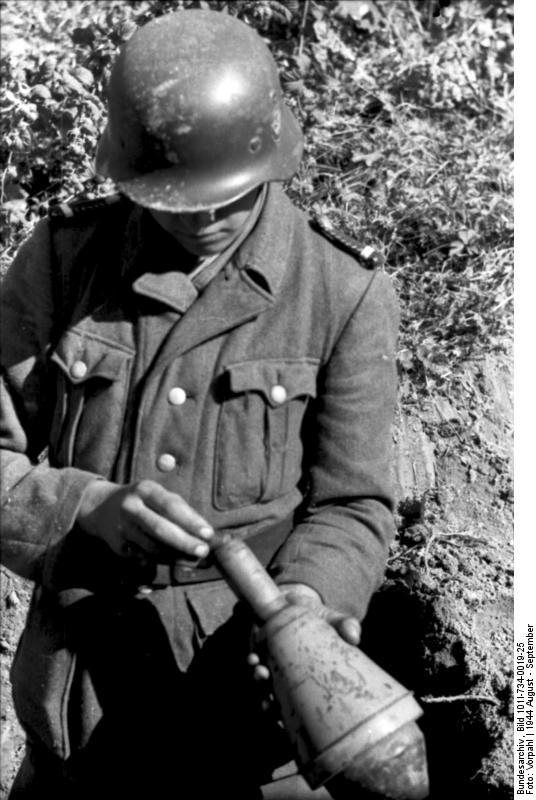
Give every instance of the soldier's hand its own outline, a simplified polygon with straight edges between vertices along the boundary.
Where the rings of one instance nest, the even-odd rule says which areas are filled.
[[[318,616],[325,620],[335,628],[341,637],[349,644],[357,646],[360,640],[361,628],[359,621],[355,618],[329,608],[325,606],[319,594],[306,584],[283,584],[278,587],[285,595],[287,600],[291,603],[305,606],[310,609]],[[270,672],[268,668],[262,661],[262,653],[253,645],[247,660],[252,669],[254,679],[258,681],[267,681],[270,677]]]
[[[95,480],[84,491],[77,517],[77,523],[84,532],[104,540],[115,554],[120,556],[137,558],[141,562],[151,560],[163,562],[175,560],[179,555],[203,558],[210,552],[208,543],[214,534],[213,528],[177,494],[170,492],[155,482],[144,480],[125,486],[121,486],[104,480]]]
[[[280,589],[285,595],[287,600],[291,603],[305,606],[309,608],[318,616],[326,621],[335,628],[341,637],[348,643],[355,646],[359,644],[361,633],[361,627],[359,622],[356,618],[334,610],[326,606],[323,602],[320,596],[313,588],[303,584],[289,584],[280,585]]]

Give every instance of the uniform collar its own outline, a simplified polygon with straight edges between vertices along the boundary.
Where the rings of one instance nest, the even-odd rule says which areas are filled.
[[[269,183],[263,209],[255,227],[239,249],[235,257],[235,263],[238,269],[246,273],[254,280],[260,275],[261,279],[260,283],[266,286],[272,297],[277,294],[288,265],[292,234],[294,208],[279,184]]]
[[[189,308],[208,283],[222,268],[231,263],[263,290],[275,295],[280,285],[287,261],[287,253],[290,247],[291,217],[292,206],[279,185],[271,183],[267,185],[243,230],[224,252],[219,255],[191,279],[190,273],[195,266],[196,258],[164,235],[150,215],[141,207],[135,205],[127,223],[121,273],[136,294],[151,298],[183,313]]]

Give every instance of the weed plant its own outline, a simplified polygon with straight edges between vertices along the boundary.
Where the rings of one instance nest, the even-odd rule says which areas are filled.
[[[302,167],[287,188],[297,205],[381,252],[399,293],[402,315],[399,361],[403,402],[414,403],[427,394],[453,392],[466,359],[509,350],[512,320],[513,224],[512,204],[513,72],[513,9],[507,0],[384,0],[356,2],[247,0],[202,2],[183,0],[107,0],[2,0],[1,177],[3,268],[25,235],[52,202],[105,193],[114,188],[95,179],[92,158],[105,118],[105,91],[111,63],[119,45],[132,33],[135,25],[173,9],[193,7],[212,8],[234,14],[256,27],[270,46],[278,62],[287,99],[303,125],[307,141]]]

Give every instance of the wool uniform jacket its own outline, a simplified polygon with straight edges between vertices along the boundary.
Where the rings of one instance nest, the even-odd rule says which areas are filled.
[[[63,609],[83,597],[128,584],[119,560],[103,543],[83,534],[74,523],[84,488],[98,476],[123,484],[148,478],[179,494],[217,529],[229,529],[247,538],[284,519],[292,519],[292,531],[272,556],[269,569],[279,583],[302,582],[317,590],[327,605],[363,619],[370,597],[380,583],[393,530],[390,481],[391,427],[395,398],[395,340],[399,313],[389,280],[382,270],[370,270],[312,228],[306,216],[292,205],[279,186],[271,184],[260,216],[252,232],[201,292],[183,271],[189,257],[158,228],[148,213],[126,200],[66,219],[41,221],[20,250],[4,282],[1,339],[2,386],[0,428],[2,451],[2,561],[7,567],[37,583],[22,650],[48,652],[48,673],[41,678],[46,706],[46,683],[67,675],[69,660],[61,641],[61,619],[45,613],[51,597],[60,598]],[[61,754],[62,742],[52,733],[50,746]],[[171,615],[164,623],[170,631],[176,623]]]

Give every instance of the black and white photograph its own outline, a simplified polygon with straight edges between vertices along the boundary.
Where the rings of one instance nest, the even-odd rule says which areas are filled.
[[[505,800],[534,793],[534,620],[524,599],[532,574],[530,469],[515,472],[524,482],[514,538],[514,0],[0,0],[0,438],[1,442],[0,581],[0,800],[219,800]],[[516,444],[531,458],[530,418],[520,429],[516,410]],[[516,227],[516,265],[530,273],[530,257],[518,258]],[[529,414],[532,395],[515,389]],[[530,126],[520,125],[522,144],[531,140]]]

